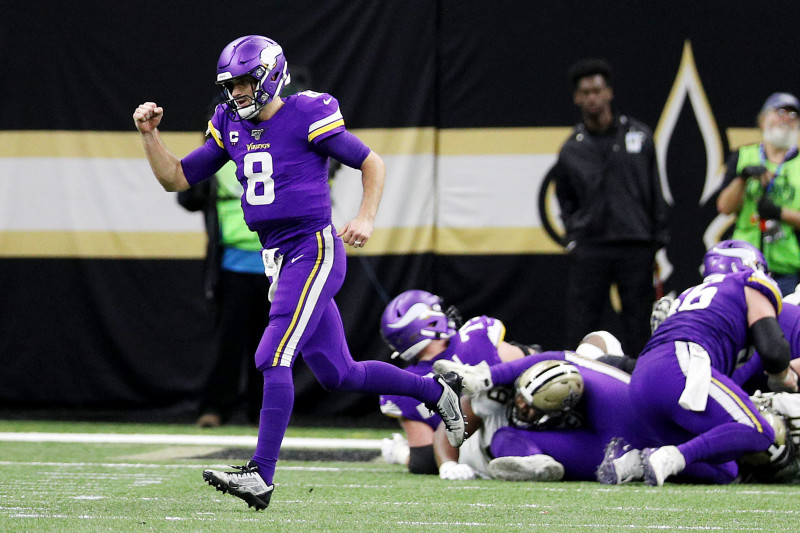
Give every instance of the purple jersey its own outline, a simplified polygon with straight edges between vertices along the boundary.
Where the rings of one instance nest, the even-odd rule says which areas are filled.
[[[744,453],[766,450],[775,437],[772,428],[758,412],[746,393],[730,377],[741,354],[746,353],[748,326],[748,308],[745,296],[745,287],[756,289],[768,298],[779,314],[782,307],[779,291],[774,281],[759,271],[750,270],[724,275],[717,274],[707,277],[703,283],[684,292],[672,305],[669,317],[661,324],[641,355],[631,376],[630,393],[633,402],[662,445],[675,445],[684,457],[686,466],[684,474],[707,480],[731,481],[738,471],[733,461]]]
[[[673,341],[688,341],[701,345],[710,356],[711,366],[727,376],[731,376],[741,354],[746,352],[748,331],[747,310],[744,287],[750,287],[764,294],[780,314],[781,307],[780,291],[773,280],[759,271],[748,270],[725,275],[717,274],[706,277],[703,283],[685,290],[672,305],[669,316],[658,328],[645,347],[640,357],[644,357],[655,347]]]
[[[224,105],[218,105],[209,123],[209,139],[201,149],[217,164],[229,158],[236,163],[236,175],[244,190],[242,205],[245,220],[249,228],[258,233],[265,248],[278,247],[280,243],[298,234],[309,234],[320,230],[331,223],[331,205],[328,181],[328,157],[324,151],[315,149],[316,145],[327,138],[346,131],[337,100],[329,94],[306,91],[283,99],[284,104],[277,113],[268,120],[256,124],[250,121],[234,122],[225,111]],[[206,168],[194,168],[191,164],[185,166],[187,180],[191,185],[206,178]]]
[[[469,319],[450,339],[446,349],[432,360],[421,361],[406,368],[407,371],[423,376],[432,376],[434,373],[432,367],[435,360],[447,359],[470,365],[476,365],[484,361],[491,365],[501,362],[498,352],[497,347],[504,337],[505,327],[500,320],[484,316]],[[380,409],[386,416],[424,422],[435,430],[441,420],[439,416],[431,411],[420,402],[410,397],[393,395],[382,395],[380,399]]]

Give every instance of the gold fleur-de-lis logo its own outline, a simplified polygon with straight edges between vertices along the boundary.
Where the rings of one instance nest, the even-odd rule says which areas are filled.
[[[670,206],[675,206],[675,200],[670,185],[670,169],[667,164],[668,151],[682,110],[688,100],[704,144],[706,160],[702,192],[698,200],[698,207],[704,207],[721,187],[724,177],[725,165],[722,141],[716,121],[704,89],[696,64],[691,42],[687,39],[684,43],[679,69],[654,134],[663,196]],[[707,249],[719,240],[720,236],[730,224],[730,218],[724,214],[714,218],[703,233],[703,243]],[[663,249],[657,258],[662,280],[668,279],[674,268]]]
[[[692,106],[705,146],[707,157],[705,183],[699,205],[704,205],[713,194],[718,190],[724,176],[723,150],[718,128],[697,70],[690,41],[686,40],[684,46],[680,66],[671,91],[655,132],[656,147],[663,194],[668,204],[675,205],[669,186],[668,170],[666,166],[667,152],[673,132],[687,96]]]

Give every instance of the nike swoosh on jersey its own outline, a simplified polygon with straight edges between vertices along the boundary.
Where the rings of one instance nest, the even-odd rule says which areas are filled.
[[[328,98],[323,100],[323,102],[326,106],[327,105],[332,101],[332,97],[330,97]]]

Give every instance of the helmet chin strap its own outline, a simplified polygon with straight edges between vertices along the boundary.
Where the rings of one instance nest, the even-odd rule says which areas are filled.
[[[255,117],[266,104],[258,106],[255,98],[248,96],[244,97],[249,99],[248,105],[244,106],[240,106],[229,90],[225,89],[226,103],[227,104],[229,113],[232,113],[232,118],[235,120],[247,120]]]
[[[236,107],[236,113],[241,120],[247,120],[255,118],[259,113],[269,102],[272,98],[268,98],[263,104],[259,104],[258,100],[254,97],[246,96],[249,100],[249,104],[245,106],[240,107],[238,103],[235,103]],[[236,101],[232,98],[234,102]]]
[[[243,108],[238,108],[237,111],[238,114],[241,119],[246,120],[250,119],[254,117],[259,113],[263,106],[259,108],[253,103]]]

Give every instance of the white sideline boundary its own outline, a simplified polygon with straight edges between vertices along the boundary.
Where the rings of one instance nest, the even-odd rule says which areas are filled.
[[[244,447],[256,448],[256,436],[231,436],[150,434],[72,433],[10,432],[0,433],[0,441],[13,442],[43,442],[88,443],[143,444],[194,445]],[[380,450],[382,441],[377,439],[307,438],[284,437],[281,448],[313,449],[345,449]]]

